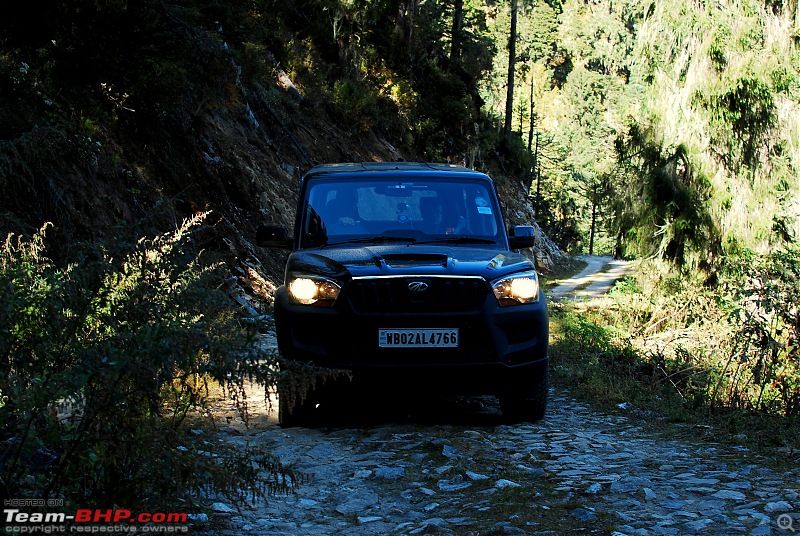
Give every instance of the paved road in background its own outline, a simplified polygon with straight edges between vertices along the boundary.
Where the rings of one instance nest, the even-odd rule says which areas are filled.
[[[578,259],[587,263],[586,267],[578,274],[547,292],[548,298],[557,299],[569,298],[577,300],[596,298],[604,294],[620,279],[630,270],[631,263],[623,260],[617,260],[609,256],[579,256]]]

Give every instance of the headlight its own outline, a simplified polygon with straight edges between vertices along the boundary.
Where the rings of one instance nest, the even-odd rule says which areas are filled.
[[[539,302],[539,283],[537,274],[533,271],[528,271],[517,274],[498,280],[493,283],[493,291],[501,306],[506,306],[533,303]]]
[[[327,278],[316,276],[301,276],[291,278],[287,284],[288,291],[290,298],[294,303],[306,305],[313,305],[323,307],[332,307],[341,290],[341,286],[335,281]]]

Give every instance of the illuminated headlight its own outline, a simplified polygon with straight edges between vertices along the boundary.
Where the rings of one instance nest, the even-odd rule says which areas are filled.
[[[324,307],[331,307],[337,298],[341,290],[340,285],[333,280],[322,277],[308,277],[304,276],[291,278],[287,285],[290,298],[295,303],[306,305],[312,305]]]
[[[521,304],[536,303],[539,299],[539,283],[537,274],[532,271],[517,274],[498,280],[493,283],[493,291],[501,306],[517,305]]]

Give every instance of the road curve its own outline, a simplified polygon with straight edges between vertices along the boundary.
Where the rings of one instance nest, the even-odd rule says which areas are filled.
[[[591,256],[585,255],[576,258],[587,263],[586,267],[576,275],[547,292],[548,297],[552,299],[560,299],[569,298],[578,300],[595,298],[604,294],[613,286],[615,282],[623,277],[631,269],[631,262],[615,259],[609,256]]]

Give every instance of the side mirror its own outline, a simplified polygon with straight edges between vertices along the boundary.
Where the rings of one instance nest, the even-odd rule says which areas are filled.
[[[292,249],[292,241],[287,228],[280,226],[261,226],[257,229],[256,238],[256,242],[258,246],[268,248],[273,248]]]
[[[513,250],[521,249],[533,247],[535,240],[535,228],[531,226],[516,226],[509,230],[509,247]]]

